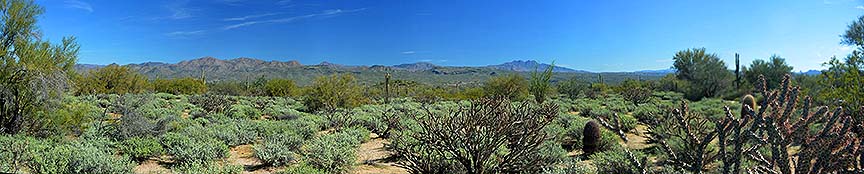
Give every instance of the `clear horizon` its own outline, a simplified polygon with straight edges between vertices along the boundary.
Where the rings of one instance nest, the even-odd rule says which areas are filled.
[[[757,1],[691,2],[687,1],[639,2],[612,1],[594,2],[559,1],[527,2],[522,1],[433,3],[441,1],[333,1],[325,4],[313,1],[289,0],[256,1],[238,0],[139,1],[73,0],[56,1],[36,0],[47,9],[38,22],[46,38],[55,42],[64,36],[76,36],[82,47],[79,57],[79,64],[93,64],[161,62],[170,63],[210,56],[225,60],[242,57],[283,61],[297,60],[303,64],[317,64],[324,61],[348,65],[391,65],[420,62],[451,66],[478,66],[498,64],[515,60],[533,60],[578,70],[607,72],[669,69],[676,51],[703,46],[710,52],[715,53],[729,65],[734,65],[734,53],[741,53],[741,65],[748,65],[755,59],[765,59],[774,54],[784,57],[796,72],[825,68],[820,65],[832,56],[845,57],[852,48],[841,45],[839,36],[864,10],[861,2],[848,0],[800,1]]]

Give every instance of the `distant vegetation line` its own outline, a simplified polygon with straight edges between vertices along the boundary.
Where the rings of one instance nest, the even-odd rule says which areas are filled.
[[[505,74],[518,73],[525,76],[536,69],[547,69],[550,65],[531,61],[515,61],[497,65],[471,67],[441,66],[423,62],[390,66],[375,65],[369,66],[350,66],[334,64],[325,62],[317,65],[302,65],[298,62],[294,61],[283,62],[279,61],[266,61],[250,58],[241,58],[226,60],[208,57],[172,63],[153,63],[129,64],[128,67],[141,73],[150,79],[165,78],[184,78],[188,77],[197,78],[205,77],[208,82],[232,81],[236,82],[253,81],[260,78],[268,79],[283,78],[292,79],[299,85],[309,85],[317,76],[336,74],[353,74],[361,84],[374,84],[379,83],[386,73],[390,73],[394,79],[408,80],[431,85],[468,86],[476,86],[493,77]],[[665,70],[629,72],[605,72],[599,73],[577,70],[556,66],[554,75],[551,81],[555,82],[575,78],[588,82],[598,82],[602,78],[604,83],[616,84],[627,79],[656,80],[667,74],[675,72]],[[99,65],[79,64],[75,66],[79,73],[92,69],[96,69],[105,66]]]

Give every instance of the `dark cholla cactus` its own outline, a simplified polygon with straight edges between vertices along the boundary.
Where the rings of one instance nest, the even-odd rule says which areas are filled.
[[[599,151],[599,146],[601,137],[600,126],[598,123],[592,120],[586,123],[583,130],[583,140],[582,138],[583,145],[582,149],[585,155],[589,156]]]
[[[484,99],[474,102],[469,106],[464,106],[445,114],[435,113],[427,108],[422,115],[416,114],[409,114],[422,130],[409,135],[418,141],[410,147],[396,150],[398,154],[404,155],[405,161],[399,164],[413,173],[434,173],[423,168],[426,164],[435,163],[455,162],[466,173],[519,173],[527,171],[541,171],[546,164],[539,160],[539,146],[548,139],[547,134],[542,130],[558,116],[558,106],[549,102],[537,106],[525,101],[515,106],[506,100]],[[423,155],[436,154],[446,158],[439,160],[427,160]],[[507,147],[506,153],[501,151],[501,147]]]
[[[667,154],[667,163],[680,167],[691,172],[700,173],[705,170],[710,163],[714,161],[717,155],[713,149],[709,146],[714,137],[718,136],[714,128],[711,127],[711,121],[700,115],[691,112],[686,102],[682,101],[680,108],[674,109],[669,117],[658,126],[652,126],[649,131],[650,137],[650,141],[658,143],[660,148],[663,153]],[[668,142],[679,142],[679,144],[671,144]],[[676,146],[676,149],[671,148]]]
[[[799,87],[790,87],[790,76],[786,74],[778,90],[772,91],[767,90],[764,77],[760,77],[761,84],[757,88],[765,98],[758,111],[754,110],[749,106],[744,105],[745,113],[740,118],[733,115],[727,106],[726,108],[727,116],[721,121],[717,123],[719,153],[723,166],[723,173],[742,173],[742,161],[753,161],[749,168],[743,169],[750,173],[782,173],[786,174],[793,173],[862,173],[862,140],[859,135],[852,131],[854,127],[862,127],[861,123],[855,123],[850,115],[846,114],[841,106],[830,112],[826,106],[811,108],[811,99],[807,96],[801,106],[802,111],[797,111]],[[794,146],[800,147],[797,152],[789,150]],[[762,154],[761,149],[769,150],[769,154]],[[816,109],[815,113],[809,110]]]

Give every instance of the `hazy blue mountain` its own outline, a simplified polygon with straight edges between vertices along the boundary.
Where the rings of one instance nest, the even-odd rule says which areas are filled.
[[[507,62],[502,64],[496,65],[489,65],[489,67],[501,70],[513,71],[522,72],[532,72],[536,70],[541,71],[546,69],[552,65],[548,64],[542,64],[537,62],[533,60],[515,60],[517,61]],[[581,71],[559,66],[552,67],[554,72],[588,72],[586,71]]]
[[[203,75],[209,81],[250,81],[259,78],[289,78],[301,85],[310,84],[317,76],[343,73],[354,75],[360,82],[365,84],[378,83],[383,80],[385,74],[390,73],[394,79],[405,79],[433,85],[478,85],[495,76],[514,73],[521,74],[526,77],[537,67],[541,70],[551,65],[538,63],[534,61],[515,61],[497,65],[469,67],[461,66],[440,66],[426,62],[422,62],[389,66],[381,65],[342,65],[326,62],[310,65],[303,65],[296,61],[267,61],[251,58],[238,58],[225,60],[211,57],[200,58],[173,63],[150,62],[126,65],[151,78],[179,78],[188,77],[199,78]],[[576,77],[590,82],[596,81],[601,75],[606,83],[616,83],[627,78],[636,79],[657,79],[665,75],[655,73],[613,72],[596,73],[555,66],[554,71],[553,82]],[[87,70],[101,67],[102,65],[79,64],[75,67],[81,72]]]
[[[416,62],[418,63],[404,64],[395,65],[392,67],[399,69],[415,72],[418,71],[424,71],[431,70],[439,66],[426,62]]]
[[[815,75],[820,75],[822,73],[821,70],[810,70],[806,71],[800,71],[795,74]]]

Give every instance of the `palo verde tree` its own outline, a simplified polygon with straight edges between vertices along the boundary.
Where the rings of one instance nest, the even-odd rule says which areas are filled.
[[[673,57],[674,61],[673,68],[677,69],[676,77],[688,83],[688,89],[685,89],[685,93],[688,99],[694,100],[698,100],[704,97],[715,97],[720,95],[722,91],[730,85],[729,78],[732,74],[726,67],[725,63],[715,54],[706,52],[705,48],[694,48],[680,51]]]
[[[358,106],[362,104],[366,101],[362,93],[363,89],[356,81],[354,77],[349,74],[336,74],[328,76],[321,76],[315,79],[312,85],[308,87],[305,93],[304,100],[307,107],[312,111],[331,111],[340,108],[350,108]]]
[[[73,73],[73,67],[76,61],[79,48],[73,37],[67,37],[58,45],[53,45],[46,40],[42,40],[42,36],[36,25],[38,16],[45,10],[30,0],[1,0],[0,5],[0,42],[0,67],[0,132],[11,134],[19,133],[25,130],[30,131],[36,131],[43,120],[44,114],[57,107],[63,93],[67,91],[69,86],[69,78]]]
[[[76,78],[76,90],[78,94],[115,94],[138,93],[147,91],[149,85],[145,76],[126,66],[122,66],[115,64],[111,64],[101,68],[90,70],[86,73]]]
[[[518,74],[514,73],[508,75],[490,78],[486,83],[483,88],[486,97],[495,98],[503,98],[511,100],[522,100],[526,98],[528,93],[528,85],[524,77]]]
[[[759,59],[753,61],[751,65],[743,68],[743,72],[745,80],[751,84],[755,84],[759,79],[759,75],[764,75],[768,84],[768,88],[774,90],[781,81],[783,76],[792,72],[793,67],[788,65],[785,60],[785,59],[777,55],[772,55],[768,61],[763,60]]]
[[[266,92],[269,96],[288,97],[292,97],[296,95],[297,93],[297,87],[294,81],[289,79],[272,79],[267,81],[264,88],[265,88]]]
[[[861,77],[864,76],[864,49],[864,15],[849,25],[845,34],[841,36],[843,44],[856,47],[852,53],[842,60],[836,57],[832,57],[832,59],[824,64],[828,69],[823,71],[821,75],[822,77],[821,83],[826,89],[822,90],[822,97],[834,101],[841,101],[844,107],[853,111],[859,110],[858,106],[864,105],[864,78]],[[864,121],[864,116],[857,114],[856,119],[860,122]],[[850,112],[853,113],[861,113],[859,112]]]

